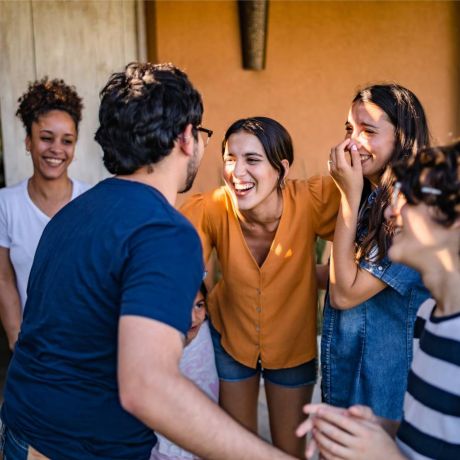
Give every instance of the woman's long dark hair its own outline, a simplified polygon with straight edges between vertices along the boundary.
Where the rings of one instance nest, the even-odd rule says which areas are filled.
[[[360,103],[372,103],[385,112],[394,127],[395,143],[392,156],[382,172],[376,198],[366,211],[360,213],[361,217],[358,223],[358,233],[360,228],[367,228],[367,232],[362,240],[356,244],[355,254],[357,260],[370,259],[380,260],[386,255],[392,235],[391,228],[386,225],[383,212],[390,203],[392,187],[395,179],[392,170],[392,166],[404,159],[414,156],[418,150],[430,146],[430,135],[424,110],[418,98],[409,90],[396,84],[378,84],[366,87],[357,93],[353,100],[353,104]],[[368,195],[370,190],[370,184],[365,184],[364,193]],[[367,196],[363,196],[364,206],[366,206]]]

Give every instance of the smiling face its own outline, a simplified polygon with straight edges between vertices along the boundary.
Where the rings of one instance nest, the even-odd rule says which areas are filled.
[[[77,139],[77,133],[75,124],[71,116],[66,112],[59,110],[52,110],[40,116],[37,121],[32,123],[31,131],[31,135],[26,137],[26,148],[30,151],[34,168],[34,175],[38,175],[47,180],[51,180],[58,179],[67,175],[67,169],[74,157],[74,152]]]
[[[239,131],[228,138],[223,156],[224,166],[224,180],[235,204],[240,211],[254,211],[264,209],[269,211],[278,209],[279,190],[278,185],[279,173],[270,163],[262,145],[257,137],[244,131]],[[286,169],[289,167],[287,160],[281,160]]]
[[[381,175],[393,154],[395,143],[395,136],[394,127],[385,112],[376,105],[368,102],[356,102],[351,106],[346,124],[346,137],[351,139],[348,150],[355,144],[360,154],[363,172],[363,176],[366,178],[375,186],[379,185]]]
[[[421,272],[430,268],[433,255],[439,254],[451,245],[452,232],[450,228],[437,222],[435,214],[437,209],[422,202],[415,204],[409,204],[401,193],[393,206],[389,206],[385,211],[385,217],[388,222],[391,222],[394,229],[394,234],[391,245],[388,252],[390,259],[396,262],[405,264]]]
[[[200,290],[195,298],[193,307],[192,312],[192,324],[190,329],[188,330],[186,338],[186,343],[189,344],[197,335],[201,326],[204,321],[206,317],[206,302],[203,295]]]

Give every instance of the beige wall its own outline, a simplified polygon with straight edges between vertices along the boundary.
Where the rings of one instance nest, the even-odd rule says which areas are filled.
[[[227,126],[237,118],[254,115],[266,115],[277,119],[285,125],[293,137],[296,157],[292,176],[303,177],[326,170],[326,160],[330,147],[342,139],[349,104],[357,88],[369,82],[395,81],[410,88],[418,95],[426,109],[435,139],[445,143],[460,134],[459,113],[459,7],[455,2],[325,2],[270,1],[266,70],[259,72],[243,70],[241,64],[237,1],[157,1],[155,18],[146,24],[150,32],[155,31],[155,49],[149,51],[158,61],[171,61],[184,68],[204,96],[205,114],[203,125],[215,130],[215,136],[211,141],[194,187],[196,191],[206,190],[217,185],[220,179],[220,141]]]
[[[32,161],[25,153],[24,140],[25,132],[19,119],[14,116],[17,106],[17,99],[26,91],[28,82],[44,76],[63,78],[67,83],[75,85],[84,103],[83,119],[81,124],[75,159],[69,169],[71,176],[94,184],[108,174],[102,164],[102,152],[93,139],[98,123],[99,92],[110,74],[123,68],[126,63],[136,59],[139,53],[139,41],[137,35],[138,8],[135,0],[115,1],[102,0],[52,1],[0,1],[0,101],[6,182],[9,186],[32,174]]]
[[[171,61],[185,69],[203,94],[206,108],[203,124],[215,131],[193,190],[208,190],[220,183],[220,139],[230,123],[243,116],[264,115],[276,118],[286,126],[293,137],[296,155],[292,176],[303,177],[327,170],[325,165],[329,148],[343,137],[343,126],[350,101],[357,87],[369,82],[394,80],[414,90],[426,108],[434,136],[438,142],[446,142],[460,134],[459,98],[460,78],[460,5],[455,2],[388,2],[270,1],[266,71],[257,72],[242,70],[237,1],[167,1],[147,2],[147,39],[150,46],[149,57],[156,61]],[[10,184],[30,174],[31,164],[23,149],[24,130],[14,115],[17,99],[26,88],[27,82],[43,75],[58,76],[75,85],[86,101],[77,154],[77,161],[72,167],[72,175],[94,183],[106,174],[100,160],[101,152],[92,139],[97,125],[98,92],[111,73],[142,54],[142,9],[136,7],[142,0],[0,1],[0,100],[7,180]]]

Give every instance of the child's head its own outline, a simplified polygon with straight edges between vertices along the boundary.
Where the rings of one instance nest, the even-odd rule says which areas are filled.
[[[192,311],[192,322],[191,327],[187,333],[186,338],[186,345],[188,345],[198,334],[200,328],[206,317],[206,304],[207,290],[203,281],[197,294],[194,300]]]
[[[395,186],[392,203],[385,213],[387,219],[395,226],[395,233],[389,255],[395,261],[404,263],[422,271],[429,260],[428,253],[437,254],[451,250],[454,254],[460,250],[460,142],[448,146],[423,149],[417,155],[406,162],[395,166],[394,170],[397,181]]]

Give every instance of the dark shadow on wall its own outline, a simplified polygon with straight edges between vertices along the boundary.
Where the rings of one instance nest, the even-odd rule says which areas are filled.
[[[0,117],[0,188],[4,187],[5,185],[4,162],[4,154],[2,138],[2,130],[1,115]]]
[[[453,109],[454,128],[452,134],[454,139],[460,138],[460,2],[452,2],[451,6],[452,10],[452,14],[451,16],[452,20],[451,27],[453,44],[452,71],[453,72],[452,79],[454,87],[453,90],[453,98],[452,105]]]
[[[152,63],[156,63],[158,58],[157,45],[157,32],[156,5],[156,0],[148,0],[144,2],[145,8],[145,12],[147,52],[147,57],[148,61]]]
[[[3,390],[8,364],[9,364],[10,354],[6,337],[3,327],[0,326],[0,401],[4,400],[3,399]],[[0,119],[0,188],[5,187],[4,162],[4,154],[2,138],[2,132],[1,117]]]

